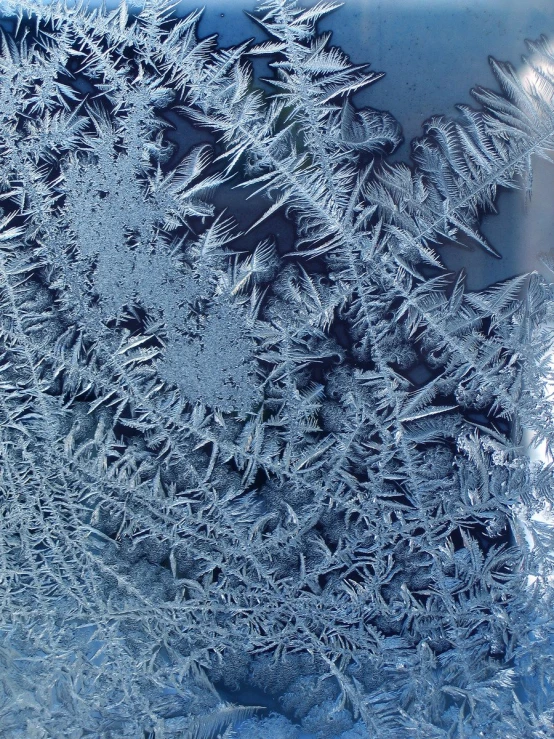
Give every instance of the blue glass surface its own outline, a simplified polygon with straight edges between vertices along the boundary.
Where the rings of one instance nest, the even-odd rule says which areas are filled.
[[[0,737],[267,739],[546,739],[553,735],[553,448],[554,253],[551,246],[554,125],[554,10],[547,0],[528,3],[424,0],[322,2],[209,0],[201,11],[185,3],[96,4],[2,0],[0,83]]]

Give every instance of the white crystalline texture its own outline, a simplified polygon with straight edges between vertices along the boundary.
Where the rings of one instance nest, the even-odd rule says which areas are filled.
[[[554,327],[552,258],[546,255],[543,269],[472,294],[441,265],[440,246],[468,238],[495,255],[503,246],[489,244],[478,230],[482,214],[493,211],[499,188],[531,188],[533,161],[554,149],[554,51],[544,37],[532,43],[524,71],[490,60],[501,92],[475,88],[476,110],[462,105],[455,120],[434,116],[413,146],[413,166],[386,161],[401,139],[400,127],[388,113],[355,108],[353,94],[382,75],[352,63],[315,24],[340,3],[320,2],[307,9],[293,0],[264,0],[254,15],[268,41],[225,49],[198,34],[199,10],[178,19],[166,0],[110,9],[75,3],[4,0],[0,64],[0,734],[4,737],[272,737],[548,739],[552,734],[554,523],[552,518],[554,426],[552,399]],[[258,86],[252,61],[267,56],[271,77]]]

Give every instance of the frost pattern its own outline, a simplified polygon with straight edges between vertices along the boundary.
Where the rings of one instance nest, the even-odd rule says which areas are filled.
[[[494,253],[479,231],[479,218],[493,209],[498,187],[531,189],[533,159],[554,149],[554,52],[545,37],[528,45],[532,54],[521,77],[509,64],[490,61],[502,92],[474,89],[479,111],[461,105],[459,119],[432,118],[413,147],[413,166],[386,163],[402,134],[389,114],[354,107],[352,94],[381,76],[351,62],[315,24],[340,4],[326,1],[305,9],[292,0],[262,0],[255,17],[269,40],[222,50],[214,38],[197,38],[198,10],[177,21],[166,0],[146,0],[133,16],[123,1],[116,10],[24,0],[2,0],[3,13],[15,26],[2,37],[0,100],[1,447],[0,624],[0,720],[4,737],[250,737],[435,738],[549,738],[553,727],[552,463],[530,461],[527,438],[553,455],[553,287],[538,273],[516,277],[477,294],[464,290],[464,276],[446,273],[437,250],[467,237]],[[234,187],[246,205],[248,224],[217,207],[215,195]],[[272,95],[254,86],[252,60],[270,58]],[[205,131],[204,144],[187,145],[171,128],[178,118]],[[293,224],[294,244],[275,227],[277,217]]]

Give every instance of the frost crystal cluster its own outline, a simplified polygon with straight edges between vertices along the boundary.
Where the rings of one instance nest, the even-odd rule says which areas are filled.
[[[388,114],[354,106],[352,95],[381,76],[353,63],[315,25],[337,2],[301,7],[293,0],[262,0],[254,17],[268,41],[220,49],[216,37],[197,38],[198,11],[177,19],[166,0],[147,0],[135,9],[3,0],[0,89],[0,453],[0,732],[3,738],[96,737],[291,739],[548,739],[554,736],[553,523],[548,517],[553,497],[553,286],[538,273],[517,277],[478,293],[464,290],[464,276],[447,273],[436,250],[469,239],[494,252],[478,229],[481,216],[493,210],[498,188],[530,188],[533,160],[554,150],[554,51],[544,37],[530,44],[524,74],[491,59],[501,92],[475,88],[476,109],[460,105],[457,119],[431,118],[412,147],[413,166],[385,160],[401,141],[400,127]],[[529,440],[544,450],[543,461],[530,461]],[[264,63],[269,76],[253,79]]]

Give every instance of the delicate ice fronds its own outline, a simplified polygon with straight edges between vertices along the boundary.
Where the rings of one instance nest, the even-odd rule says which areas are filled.
[[[550,736],[552,721],[552,528],[554,420],[552,410],[553,288],[535,272],[474,293],[442,267],[438,247],[468,237],[495,254],[502,249],[480,235],[480,217],[493,209],[499,187],[531,189],[533,156],[548,158],[554,143],[554,53],[544,37],[532,43],[524,74],[491,59],[501,92],[474,88],[479,111],[461,105],[457,120],[434,116],[413,146],[413,166],[385,162],[402,135],[389,113],[356,108],[351,95],[381,76],[350,60],[316,24],[341,4],[321,1],[306,9],[293,0],[263,0],[253,17],[270,40],[220,49],[215,38],[197,39],[200,10],[176,20],[172,1],[89,8],[83,3],[3,0],[13,31],[3,35],[0,59],[0,518],[0,724],[5,737],[298,737],[302,733],[335,739],[482,736],[515,739]],[[267,55],[271,77],[258,90],[251,59]],[[527,455],[530,438],[544,458]]]

